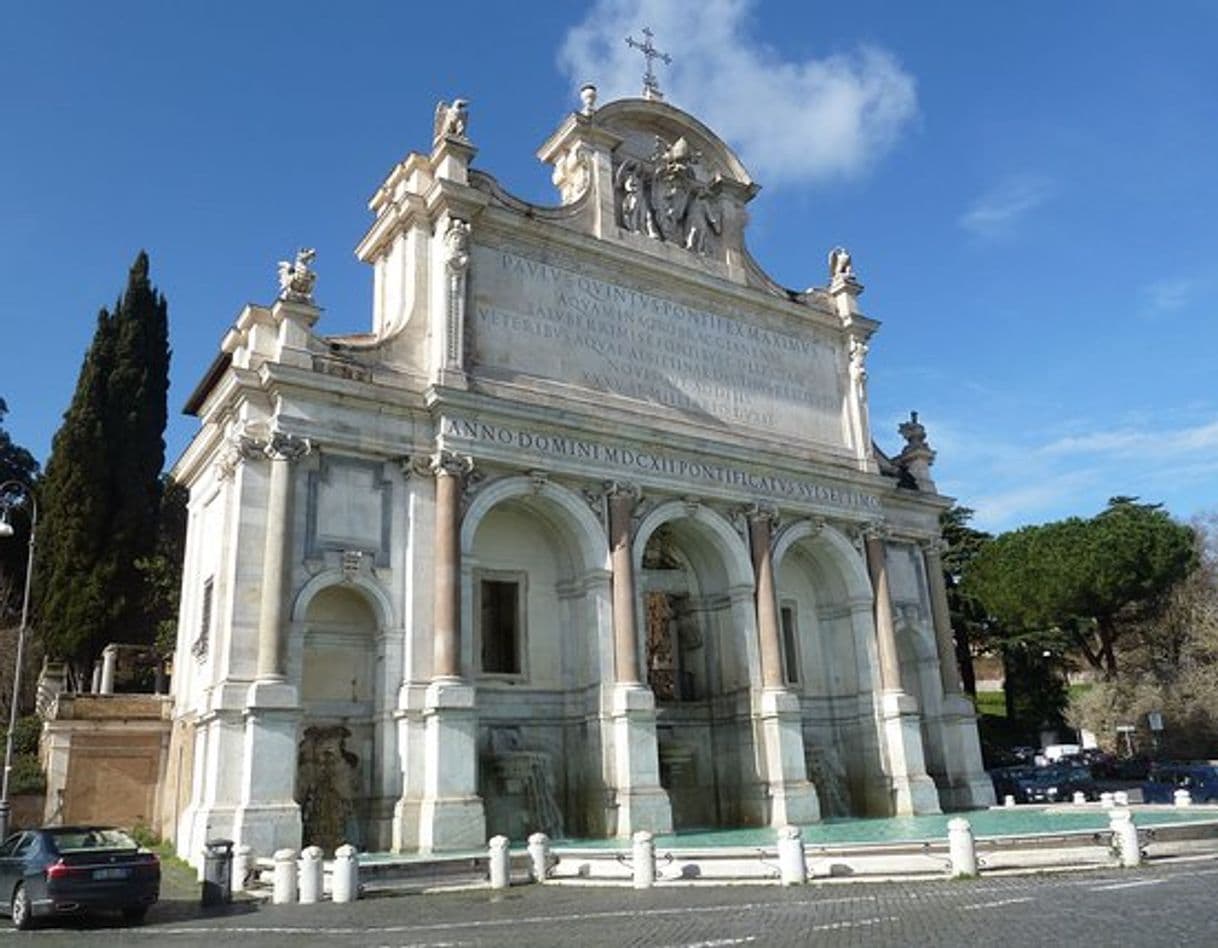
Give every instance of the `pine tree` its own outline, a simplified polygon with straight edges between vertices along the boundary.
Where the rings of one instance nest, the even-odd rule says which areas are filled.
[[[137,563],[155,552],[163,461],[169,355],[166,302],[148,282],[148,256],[141,251],[130,271],[126,290],[111,313],[101,310],[94,338],[84,360],[73,399],[54,438],[43,484],[44,516],[36,575],[39,627],[48,652],[68,661],[82,674],[109,642],[151,643],[156,629],[143,609],[145,578]]]

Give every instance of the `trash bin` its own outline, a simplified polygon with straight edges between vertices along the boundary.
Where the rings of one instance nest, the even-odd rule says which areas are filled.
[[[231,881],[233,854],[233,841],[222,839],[207,841],[204,845],[204,875],[201,900],[203,906],[214,906],[231,902]]]

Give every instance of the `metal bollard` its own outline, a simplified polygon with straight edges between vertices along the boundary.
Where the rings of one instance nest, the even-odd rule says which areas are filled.
[[[322,898],[323,866],[323,852],[318,846],[309,846],[300,853],[298,890],[299,902],[303,904],[311,904],[319,902]]]
[[[963,818],[954,818],[948,822],[949,838],[949,853],[951,864],[951,874],[953,878],[977,876],[977,863],[974,837],[968,820]]]
[[[634,833],[632,840],[633,888],[644,889],[652,887],[655,882],[656,869],[655,864],[654,837],[650,831],[642,830]]]
[[[1117,853],[1121,866],[1127,868],[1138,867],[1141,863],[1141,853],[1137,830],[1130,811],[1126,809],[1117,809],[1110,812],[1110,826],[1113,833],[1113,846]]]
[[[1182,788],[1175,790],[1173,797],[1173,802],[1176,807],[1188,807],[1192,805],[1192,800],[1190,791]]]
[[[272,900],[273,904],[291,904],[296,902],[297,896],[297,871],[296,866],[297,854],[295,850],[288,848],[275,851],[273,858],[274,862],[273,891]]]
[[[501,890],[509,888],[510,884],[509,859],[509,840],[506,836],[498,835],[491,838],[489,842],[489,864],[490,886],[493,890]]]
[[[1114,805],[1114,795],[1110,792],[1102,792],[1100,798],[1101,806],[1105,809],[1112,809]]]
[[[250,872],[253,859],[253,851],[251,846],[247,844],[242,844],[235,847],[232,870],[231,891],[236,892],[244,891],[246,879]]]
[[[336,850],[331,879],[331,898],[334,903],[348,903],[356,900],[359,895],[359,868],[357,852],[354,846],[345,843]]]
[[[530,862],[530,873],[532,881],[538,883],[544,883],[547,877],[549,866],[549,838],[546,834],[539,832],[528,836],[528,851]]]
[[[1006,808],[1011,808],[1016,806],[1016,801],[1013,795],[1008,794],[1004,796],[1003,806]]]
[[[1127,807],[1129,804],[1129,796],[1127,791],[1120,790],[1114,792],[1113,796],[1114,804],[1119,807]]]
[[[1081,791],[1074,791],[1072,798],[1072,804],[1078,806],[1085,805],[1087,801],[1085,793]]]
[[[804,884],[807,880],[807,869],[800,827],[788,825],[779,829],[777,843],[781,881],[783,885],[795,885]]]

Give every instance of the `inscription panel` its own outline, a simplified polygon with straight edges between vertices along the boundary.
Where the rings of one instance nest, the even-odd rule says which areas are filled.
[[[845,443],[842,424],[845,387],[839,368],[839,351],[830,338],[810,326],[797,334],[765,327],[745,315],[699,309],[570,269],[496,249],[475,246],[472,267],[474,314],[471,336],[474,365],[500,372],[542,378],[635,399],[705,422],[768,432],[789,438],[838,445]]]

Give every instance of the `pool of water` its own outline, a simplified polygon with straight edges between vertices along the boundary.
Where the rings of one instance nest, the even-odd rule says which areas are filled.
[[[948,821],[958,817],[968,818],[976,837],[1019,836],[1106,829],[1109,824],[1107,812],[1097,807],[1075,810],[1023,806],[1015,808],[1000,808],[959,813],[904,817],[831,819],[802,827],[805,845],[837,845],[854,843],[915,842],[946,839]],[[774,828],[758,828],[684,832],[656,837],[656,847],[679,848],[773,846],[776,837]],[[1218,820],[1218,807],[1192,807],[1186,808],[1164,807],[1134,808],[1134,822],[1140,826]],[[552,845],[563,848],[629,848],[630,840],[555,840]]]

